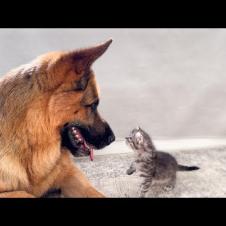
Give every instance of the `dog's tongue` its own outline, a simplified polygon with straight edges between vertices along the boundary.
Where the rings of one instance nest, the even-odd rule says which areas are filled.
[[[93,161],[94,159],[94,152],[92,147],[90,147],[90,160]]]
[[[84,141],[83,148],[85,149],[83,150],[88,149],[89,151],[89,156],[91,161],[95,160],[94,159],[94,152],[92,147],[90,146]]]

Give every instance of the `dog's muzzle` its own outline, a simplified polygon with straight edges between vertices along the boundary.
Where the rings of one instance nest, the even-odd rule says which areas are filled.
[[[62,146],[68,148],[74,156],[84,156],[89,155],[92,161],[93,159],[93,150],[96,149],[101,149],[105,147],[115,141],[115,136],[112,130],[109,125],[105,122],[104,125],[104,131],[101,133],[97,132],[96,128],[94,127],[85,126],[79,123],[73,122],[72,123],[68,123],[63,127],[61,132],[62,142]]]

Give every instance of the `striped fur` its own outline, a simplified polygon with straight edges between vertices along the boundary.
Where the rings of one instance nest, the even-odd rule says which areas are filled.
[[[130,167],[127,171],[127,174],[130,175],[134,173],[135,171],[139,171],[140,175],[143,179],[143,181],[141,184],[140,197],[145,197],[146,193],[150,190],[151,186],[156,182],[162,187],[164,191],[169,191],[175,187],[176,179],[176,171],[188,171],[200,169],[198,167],[192,166],[191,167],[187,166],[178,165],[176,159],[171,155],[165,152],[157,151],[149,135],[139,127],[131,131],[130,136],[126,137],[126,142],[134,151],[136,155],[136,159],[132,163]]]

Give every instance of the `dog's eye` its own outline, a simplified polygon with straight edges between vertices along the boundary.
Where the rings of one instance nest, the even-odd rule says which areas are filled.
[[[88,80],[83,78],[84,79],[82,79],[78,82],[76,82],[74,89],[74,91],[84,91],[86,89],[88,82]]]
[[[87,105],[86,106],[86,107],[90,107],[92,111],[96,111],[97,109],[98,103],[99,105],[99,100],[97,100],[97,101],[91,104]]]

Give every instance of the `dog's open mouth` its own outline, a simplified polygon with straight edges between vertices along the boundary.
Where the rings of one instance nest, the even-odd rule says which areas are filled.
[[[73,155],[77,157],[80,156],[90,156],[90,159],[93,160],[94,154],[94,149],[97,150],[101,149],[110,144],[115,140],[115,137],[111,129],[108,125],[109,124],[105,124],[104,132],[100,133],[98,133],[95,127],[86,126],[81,123],[77,122],[69,122],[71,123],[66,123],[61,130],[61,145],[62,147],[66,147]]]
[[[74,144],[75,147],[77,147],[77,149],[81,151],[80,155],[89,155],[92,162],[93,160],[94,155],[93,151],[94,147],[86,141],[84,137],[82,135],[79,129],[74,126],[72,126],[69,132],[70,133],[69,135],[71,140]]]
[[[83,127],[80,125],[73,123],[69,123],[71,124],[66,124],[63,128],[61,132],[62,142],[62,146],[64,146],[68,148],[74,156],[78,157],[81,156],[89,156],[91,161],[93,161],[94,156],[94,152],[95,146],[94,146],[87,141],[88,138],[86,138],[88,133],[87,129]]]

